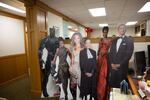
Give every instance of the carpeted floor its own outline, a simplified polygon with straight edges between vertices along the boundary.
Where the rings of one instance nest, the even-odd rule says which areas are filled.
[[[48,98],[42,99],[44,98],[40,99],[42,98],[35,96],[32,95],[30,91],[29,80],[28,78],[23,78],[25,79],[18,80],[12,83],[8,84],[7,85],[7,86],[0,87],[0,97],[7,98],[9,100],[58,100],[58,98]]]

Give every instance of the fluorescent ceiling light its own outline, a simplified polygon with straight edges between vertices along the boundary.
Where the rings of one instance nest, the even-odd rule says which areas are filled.
[[[148,2],[137,12],[149,12],[150,10],[150,2]]]
[[[106,16],[106,13],[105,8],[92,8],[94,9],[89,9],[89,11],[93,17],[104,16]]]
[[[134,25],[138,22],[137,21],[133,21],[131,22],[127,22],[126,25]]]
[[[14,7],[1,2],[0,3],[0,7],[3,7],[17,12],[22,13],[27,13],[25,11]]]
[[[78,29],[76,28],[73,30],[78,31]]]
[[[108,26],[108,24],[104,23],[106,24],[99,24],[100,27]]]
[[[71,27],[73,26],[68,26],[69,29],[73,28]]]

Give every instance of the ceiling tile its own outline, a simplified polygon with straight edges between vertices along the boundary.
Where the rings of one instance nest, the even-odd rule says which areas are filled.
[[[144,13],[137,13],[137,12],[148,0],[41,0],[41,1],[60,12],[77,21],[79,21],[79,23],[93,27],[93,28],[98,27],[98,24],[101,23],[107,23],[112,25],[113,26],[118,25],[118,23],[124,23],[128,21],[135,20],[139,21],[142,20],[149,19],[150,17],[150,12]],[[100,7],[105,7],[107,15],[103,17],[92,17],[88,11],[88,9],[93,8],[97,8]]]

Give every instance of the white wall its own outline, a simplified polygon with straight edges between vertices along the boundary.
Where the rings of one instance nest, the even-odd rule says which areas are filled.
[[[61,36],[62,38],[63,36],[63,18],[56,15],[50,12],[48,12],[48,32],[50,27],[51,28],[54,26],[58,27],[60,30],[59,29],[59,34],[56,34],[57,37]]]
[[[150,18],[148,21],[147,19],[146,26],[146,36],[150,36]]]
[[[92,38],[97,38],[101,36],[102,36],[102,28],[98,29],[97,29],[92,32],[91,35]],[[135,36],[135,31],[134,27],[127,27],[127,30],[126,35],[129,36]],[[117,28],[113,27],[110,27],[109,30],[108,37],[111,37],[113,35],[117,35]]]
[[[147,55],[145,55],[147,59],[148,55],[147,48],[147,45],[150,45],[150,42],[135,42],[134,45],[134,52],[140,51],[145,51],[145,54]],[[131,57],[129,66],[131,67],[135,67],[134,60],[134,53],[133,53],[132,57]],[[98,43],[92,43],[92,47],[91,48],[95,50],[97,52],[98,51],[98,47],[99,47]],[[70,48],[70,44],[66,44],[66,47],[69,48]],[[147,63],[148,63],[148,62],[147,61]]]
[[[74,32],[72,31],[67,30],[69,31],[65,30],[67,29],[64,30],[64,28],[68,27],[67,28],[69,27],[67,26],[72,26],[77,28],[80,29],[79,30],[83,37],[86,37],[87,35],[83,27],[80,27],[78,28],[79,27],[75,24],[70,22],[64,21],[63,22],[63,18],[54,14],[50,12],[48,12],[48,32],[50,27],[51,29],[54,25],[55,26],[59,27],[60,31],[59,29],[59,34],[56,34],[57,37],[65,37],[63,38],[67,37],[71,38],[71,37]],[[68,25],[64,26],[64,23]],[[68,33],[63,33],[66,32]]]
[[[9,55],[20,54],[25,53],[25,49],[24,36],[24,25],[23,20],[16,19],[8,17],[2,16],[0,14],[0,56],[5,56]]]
[[[80,26],[79,29],[80,34],[81,33],[83,37],[87,37],[87,33],[84,28]]]

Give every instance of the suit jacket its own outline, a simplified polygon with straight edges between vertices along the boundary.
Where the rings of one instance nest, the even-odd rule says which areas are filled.
[[[110,49],[109,58],[110,67],[110,71],[109,75],[110,77],[109,82],[110,80],[110,86],[111,84],[113,88],[114,85],[114,87],[118,87],[120,86],[120,82],[124,79],[126,78],[128,70],[128,64],[133,52],[134,48],[133,40],[130,38],[126,36],[125,36],[122,41],[118,50],[118,53],[116,49],[117,44],[117,40],[120,38],[117,38],[113,41]],[[120,68],[119,66],[118,70],[113,70],[111,64],[120,64]]]
[[[92,94],[93,97],[95,97],[96,87],[96,70],[97,66],[96,57],[96,51],[95,51],[91,49],[89,49],[93,57],[93,58],[88,59],[87,54],[87,49],[84,49],[80,51],[80,61],[81,77],[81,84],[80,89],[81,89],[80,93],[81,91],[81,96],[87,95],[88,94]],[[86,73],[91,73],[93,74],[92,77],[88,78],[85,74]]]
[[[89,49],[91,53],[93,56],[94,57],[90,60],[88,60],[87,53],[87,49],[84,49],[80,51],[80,64],[81,72],[86,72],[90,73],[95,74],[97,66],[96,59],[96,51],[95,51],[91,49]]]

